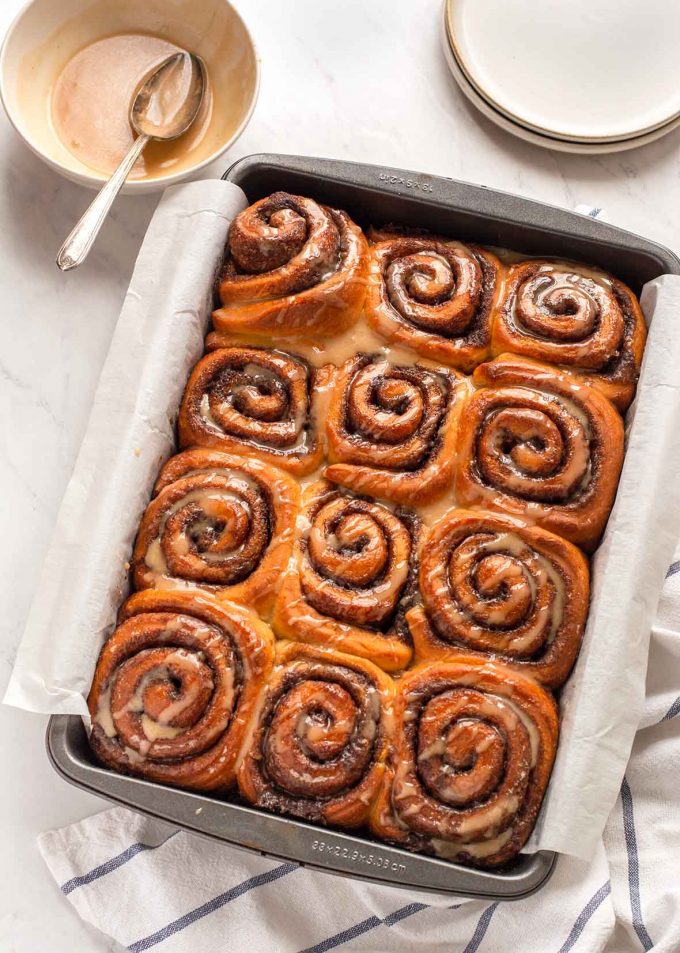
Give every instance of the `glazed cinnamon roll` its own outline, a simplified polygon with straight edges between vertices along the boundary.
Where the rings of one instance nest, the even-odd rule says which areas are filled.
[[[159,589],[198,588],[212,591],[215,596],[266,610],[272,603],[278,582],[291,554],[299,499],[299,489],[292,477],[265,463],[215,451],[197,449],[183,452],[171,458],[162,469],[155,487],[155,495],[142,518],[133,554],[133,578],[136,589],[155,588]]]
[[[589,594],[589,565],[579,549],[554,534],[507,516],[451,509],[424,539],[420,561],[419,582],[422,604],[409,610],[407,616],[414,642],[416,661],[430,658],[443,659],[471,653],[499,658],[507,665],[530,676],[547,687],[556,689],[567,680],[579,651],[588,610]]]
[[[230,227],[225,262],[218,285],[222,307],[212,315],[217,330],[247,333],[275,332],[279,335],[309,334],[320,330],[327,334],[335,333],[351,325],[360,315],[366,293],[367,243],[362,233],[345,212],[323,206],[308,198],[278,192],[257,202],[236,216]]]
[[[99,760],[117,771],[176,786],[200,790],[228,789],[234,783],[236,766],[258,695],[273,666],[274,640],[270,628],[253,613],[235,604],[219,603],[204,593],[148,591],[134,594],[122,607],[119,625],[101,651],[88,701],[92,724],[90,746]]]
[[[452,484],[454,465],[455,426],[462,395],[462,381],[455,372],[441,368],[432,370],[417,366],[401,366],[388,363],[380,357],[359,354],[347,361],[338,372],[327,419],[328,452],[330,464],[324,472],[327,479],[364,493],[401,503],[425,503],[441,495]]]
[[[568,374],[533,361],[507,355],[478,367],[471,378],[477,389],[463,407],[458,425],[456,489],[457,503],[507,513],[527,520],[566,538],[589,551],[596,546],[606,524],[615,496],[623,458],[623,423],[612,404],[597,389]]]
[[[533,828],[554,761],[558,735],[558,715],[553,697],[530,679],[490,660],[463,656],[455,661],[420,665],[405,674],[398,684],[395,708],[395,742],[378,799],[371,810],[371,829],[380,837],[410,849],[481,867],[495,867],[508,861],[520,851]]]
[[[304,475],[318,468],[323,457],[323,445],[319,435],[318,405],[330,386],[331,370],[328,366],[315,371],[300,358],[282,351],[244,346],[218,348],[203,357],[192,370],[180,410],[178,426],[180,447],[203,446],[254,457],[274,464],[297,475]]]
[[[503,265],[496,256],[480,248],[436,237],[373,233],[373,238],[387,238],[372,245],[365,312],[369,324],[390,343],[408,347],[421,355],[468,372],[490,355],[491,317]]]
[[[298,641],[329,646],[369,659],[388,671],[403,669],[411,659],[411,643],[403,614],[412,602],[416,587],[416,551],[418,521],[415,515],[329,485],[323,481],[313,485],[306,491],[303,510],[298,523],[298,538],[292,560],[275,604],[273,626],[280,636]]]
[[[510,267],[494,324],[493,347],[495,355],[507,351],[559,365],[585,378],[610,399],[622,413],[634,398],[646,337],[646,325],[637,300],[629,288],[612,276],[571,263],[531,260]]]
[[[274,812],[291,815],[315,822],[351,828],[364,823],[382,780],[389,741],[394,690],[391,678],[369,662],[344,653],[292,643],[278,644],[275,667],[258,708],[257,720],[252,729],[250,742],[238,772],[239,791],[248,802]]]

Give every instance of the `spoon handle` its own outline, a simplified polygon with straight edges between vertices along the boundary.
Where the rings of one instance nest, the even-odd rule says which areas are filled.
[[[56,257],[56,263],[62,271],[73,269],[82,263],[86,258],[116,197],[134,164],[152,137],[142,134],[137,137],[126,155],[65,240]]]

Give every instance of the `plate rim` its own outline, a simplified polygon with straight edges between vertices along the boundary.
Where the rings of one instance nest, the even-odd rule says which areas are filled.
[[[450,72],[457,85],[470,104],[481,112],[485,117],[499,128],[521,140],[548,150],[568,154],[586,156],[610,154],[627,151],[653,143],[680,127],[680,114],[666,124],[640,136],[617,140],[599,141],[568,140],[552,137],[516,122],[497,110],[469,83],[456,58],[448,38],[448,32],[444,28],[442,40],[444,56]],[[444,0],[445,21],[447,8],[449,0]]]
[[[630,140],[635,140],[665,128],[671,123],[680,120],[680,108],[666,119],[631,132],[626,135],[592,136],[584,135],[580,136],[560,130],[538,125],[524,118],[499,102],[481,86],[466,63],[454,30],[452,9],[456,0],[443,0],[444,12],[444,27],[449,46],[460,70],[471,87],[492,109],[516,125],[542,136],[566,142],[572,142],[577,144],[594,145],[610,143],[621,143]]]

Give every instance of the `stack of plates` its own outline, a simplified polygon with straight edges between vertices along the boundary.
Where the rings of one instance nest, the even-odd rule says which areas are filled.
[[[680,126],[680,4],[672,0],[489,0],[444,0],[444,50],[451,72],[468,99],[494,123],[525,140],[557,151],[587,154],[621,151],[649,143]]]

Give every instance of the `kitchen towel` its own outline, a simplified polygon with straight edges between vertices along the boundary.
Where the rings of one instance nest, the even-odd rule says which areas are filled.
[[[680,949],[680,826],[677,809],[680,780],[680,547],[670,568],[652,632],[645,708],[621,790],[594,858],[589,863],[561,856],[551,881],[534,896],[522,901],[499,903],[430,898],[316,872],[224,847],[116,808],[40,837],[40,849],[55,879],[81,917],[134,953],[152,949],[162,953],[201,953],[215,949],[231,953],[320,953],[331,951],[454,953],[569,953],[640,953],[677,953]]]

